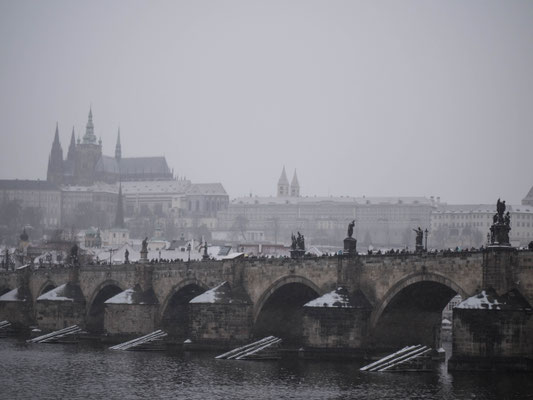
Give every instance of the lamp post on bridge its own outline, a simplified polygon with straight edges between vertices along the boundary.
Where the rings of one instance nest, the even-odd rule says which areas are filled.
[[[425,250],[427,253],[428,249],[427,244],[428,238],[428,234],[429,232],[427,228],[425,230]]]

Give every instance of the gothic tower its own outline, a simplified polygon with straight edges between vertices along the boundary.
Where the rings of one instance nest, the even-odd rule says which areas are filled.
[[[73,183],[79,185],[91,185],[95,182],[96,176],[96,166],[102,155],[102,150],[101,139],[98,143],[94,131],[92,109],[90,109],[85,133],[81,142],[76,147],[75,157],[74,176]]]
[[[67,156],[67,160],[73,163],[74,162],[75,154],[75,149],[76,145],[75,141],[75,137],[74,126],[72,129],[72,132],[70,144],[68,150]]]
[[[284,166],[283,169],[277,185],[277,196],[280,197],[285,197],[289,195],[289,183],[286,175],[285,168]]]
[[[299,197],[300,195],[300,189],[299,182],[297,176],[296,170],[295,169],[294,174],[291,182],[290,189],[290,196],[293,197]]]
[[[116,143],[115,154],[115,158],[117,162],[120,162],[121,158],[121,152],[120,133],[120,126],[118,129],[117,141]]]
[[[48,164],[47,177],[47,181],[57,184],[61,184],[63,179],[63,153],[59,138],[58,128],[58,124],[56,122],[56,127],[54,139],[52,146]]]

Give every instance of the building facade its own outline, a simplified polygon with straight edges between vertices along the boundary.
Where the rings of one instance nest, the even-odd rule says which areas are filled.
[[[371,246],[378,247],[404,247],[414,245],[414,234],[413,229],[419,226],[424,229],[429,228],[431,211],[435,208],[434,200],[421,197],[333,197],[301,196],[299,183],[295,172],[290,186],[284,168],[277,185],[276,197],[245,197],[233,199],[230,203],[227,210],[219,212],[217,230],[214,235],[221,240],[272,243],[277,244],[290,242],[291,234],[299,231],[304,234],[309,243],[324,245],[339,245],[347,233],[347,226],[352,220],[356,221],[354,233],[360,244],[359,248]]]
[[[495,204],[457,205],[450,205],[441,203],[431,215],[430,244],[436,248],[464,248],[479,247],[487,243],[487,238],[496,210]],[[533,239],[533,206],[525,205],[507,205],[506,210],[510,212],[511,222],[510,241],[513,246],[527,246]]]
[[[39,210],[41,222],[45,228],[55,228],[60,226],[61,222],[61,217],[62,197],[60,188],[56,185],[48,181],[32,180],[0,180],[0,203],[5,204],[6,202],[15,200],[19,203],[23,211],[29,209],[34,209]]]

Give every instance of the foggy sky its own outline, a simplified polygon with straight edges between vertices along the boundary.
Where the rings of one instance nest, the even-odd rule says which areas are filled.
[[[0,127],[1,137],[0,178],[46,179],[46,167],[57,120],[65,157],[72,128],[82,137],[91,103],[96,135],[102,138],[105,154],[114,155],[117,130],[120,125],[123,157],[164,155],[176,174],[197,182],[222,182],[231,198],[244,195],[274,195],[283,164],[290,179],[297,168],[302,195],[437,196],[450,203],[494,203],[499,196],[517,205],[533,184],[533,1],[262,1],[0,1]]]

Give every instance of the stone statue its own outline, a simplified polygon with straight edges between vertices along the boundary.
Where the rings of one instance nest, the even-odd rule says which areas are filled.
[[[505,201],[500,201],[500,199],[498,199],[497,202],[497,211],[498,221],[499,223],[503,223],[504,221],[504,213],[506,209]]]
[[[305,250],[305,241],[304,236],[299,233],[301,232],[297,232],[297,246],[298,250]]]
[[[141,252],[146,253],[147,253],[148,249],[147,251],[147,242],[148,238],[146,237],[142,242],[142,247]]]
[[[509,231],[511,230],[510,223],[511,218],[509,210],[505,214],[506,208],[505,201],[503,201],[499,198],[496,205],[497,213],[493,217],[493,223],[490,229],[490,245],[506,246],[510,246],[509,235]]]
[[[413,229],[416,233],[416,245],[417,247],[422,246],[423,238],[423,232],[421,228],[419,226],[418,229]]]
[[[129,264],[129,253],[128,249],[126,249],[124,255],[124,262],[125,264]]]
[[[78,262],[78,248],[77,244],[74,244],[71,249],[70,252],[70,256],[72,264],[77,264]]]
[[[355,220],[351,220],[353,221],[349,223],[348,227],[348,231],[347,233],[349,238],[352,238],[353,233],[355,224]]]
[[[291,248],[292,250],[296,250],[297,248],[297,240],[294,234],[291,233]]]

